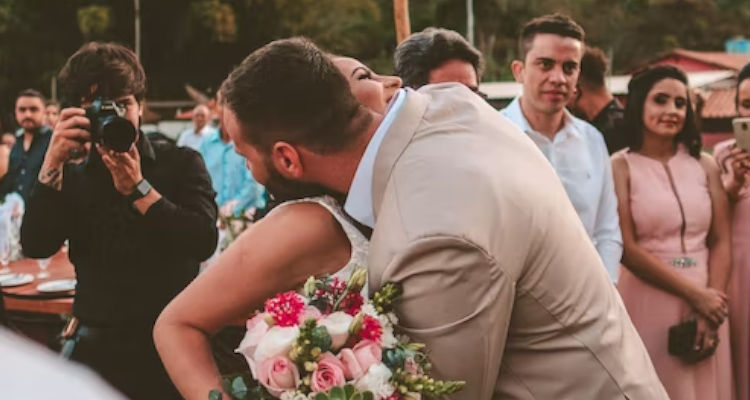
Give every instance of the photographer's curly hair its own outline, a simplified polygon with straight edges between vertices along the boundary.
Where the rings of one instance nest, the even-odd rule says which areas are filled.
[[[91,100],[95,97],[101,97],[107,99],[112,99],[123,96],[132,95],[140,102],[144,98],[146,91],[146,77],[143,67],[134,52],[121,44],[113,43],[90,42],[85,44],[69,58],[59,74],[63,95],[67,103],[73,105],[80,105],[83,100]],[[93,93],[92,87],[96,89]]]
[[[644,125],[643,118],[644,107],[649,92],[657,82],[666,79],[676,79],[688,87],[688,81],[684,72],[677,67],[666,65],[659,65],[646,68],[634,73],[628,85],[628,95],[621,127],[623,136],[626,140],[631,151],[640,150],[643,144]],[[682,130],[675,136],[674,141],[675,145],[681,143],[685,145],[692,157],[699,158],[702,145],[700,132],[698,130],[692,104],[688,93],[686,101],[686,116]]]

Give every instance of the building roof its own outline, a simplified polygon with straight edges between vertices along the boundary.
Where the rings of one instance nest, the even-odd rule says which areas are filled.
[[[662,55],[652,63],[660,63],[661,59],[665,61],[671,58],[678,57],[687,58],[713,68],[739,71],[745,64],[750,63],[750,54],[729,53],[718,51],[696,51],[677,48]]]
[[[705,91],[702,95],[704,100],[703,107],[701,111],[701,118],[731,118],[737,115],[735,100],[735,88],[724,88],[722,89],[713,89],[709,91]]]

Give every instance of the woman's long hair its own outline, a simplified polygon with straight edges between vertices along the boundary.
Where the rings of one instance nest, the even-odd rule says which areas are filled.
[[[677,67],[665,65],[659,65],[646,68],[635,73],[628,84],[628,94],[623,119],[622,132],[631,151],[640,150],[643,144],[644,129],[643,112],[647,96],[650,91],[656,83],[664,79],[675,79],[681,82],[687,87],[688,83],[685,73]],[[688,150],[689,154],[695,158],[699,158],[702,145],[700,132],[698,130],[692,105],[689,94],[687,94],[686,115],[682,130],[675,136],[674,141],[675,145],[682,143]]]

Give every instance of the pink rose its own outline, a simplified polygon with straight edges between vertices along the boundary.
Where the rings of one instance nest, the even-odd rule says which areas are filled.
[[[276,356],[268,359],[261,362],[258,367],[258,380],[270,393],[276,397],[280,396],[282,392],[295,389],[300,385],[300,376],[296,365],[288,358],[284,356]]]
[[[365,375],[371,366],[380,363],[382,358],[382,348],[378,343],[370,340],[363,340],[356,345],[351,349],[341,349],[339,356],[344,367],[345,375],[347,379],[358,379]]]
[[[300,315],[298,324],[301,325],[308,319],[312,319],[319,320],[322,316],[321,312],[319,311],[317,307],[307,305]]]
[[[317,362],[317,366],[312,375],[310,385],[311,389],[316,392],[327,392],[333,387],[338,386],[342,386],[345,384],[344,367],[339,359],[329,352],[323,354],[322,358]]]

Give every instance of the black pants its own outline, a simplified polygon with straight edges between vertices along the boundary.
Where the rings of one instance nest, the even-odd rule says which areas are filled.
[[[105,330],[90,326],[82,325],[75,337],[76,343],[71,356],[72,360],[82,363],[98,373],[115,388],[132,400],[167,399],[181,399],[180,395],[171,382],[155,349],[151,334],[151,327],[137,328],[109,329]]]

